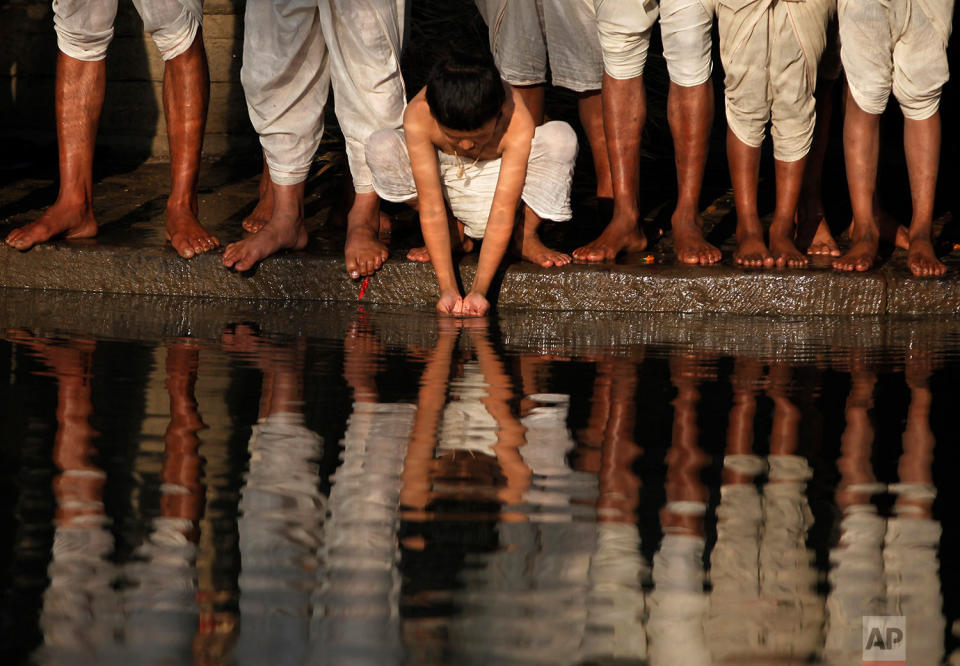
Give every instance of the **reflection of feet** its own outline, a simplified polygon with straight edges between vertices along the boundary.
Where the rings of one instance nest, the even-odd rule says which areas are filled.
[[[916,238],[911,241],[909,247],[907,263],[910,270],[913,275],[923,277],[938,277],[944,275],[947,269],[945,265],[937,259],[932,243],[929,238]]]
[[[772,267],[774,264],[774,260],[763,240],[762,234],[746,234],[741,237],[738,236],[738,243],[733,255],[735,263],[744,267]]]
[[[389,256],[388,248],[380,239],[380,228],[381,218],[378,198],[375,207],[365,200],[358,205],[357,199],[348,214],[345,250],[345,263],[347,274],[353,279],[371,275],[382,266]]]
[[[799,268],[804,267],[808,264],[808,260],[797,248],[793,240],[790,236],[771,230],[769,239],[770,245],[770,251],[775,265],[780,268]]]
[[[166,238],[181,257],[189,259],[196,255],[209,251],[219,246],[219,240],[201,226],[194,212],[188,208],[186,209],[167,207]]]
[[[256,233],[240,241],[228,245],[224,253],[222,262],[225,267],[234,269],[242,272],[250,269],[258,262],[270,256],[283,249],[301,250],[307,245],[307,235],[302,218],[288,219],[274,217]]]
[[[643,232],[636,221],[630,221],[621,216],[615,216],[597,239],[586,245],[574,250],[573,257],[576,261],[595,262],[613,260],[622,252],[640,252],[646,249],[648,242]]]
[[[853,242],[847,252],[832,262],[833,268],[837,270],[862,272],[870,269],[876,259],[878,250],[878,240],[874,237],[868,237]]]
[[[722,257],[720,250],[705,240],[702,229],[702,220],[697,216],[693,218],[681,219],[675,214],[672,223],[673,240],[676,257],[680,263],[706,265],[715,263],[720,261]]]
[[[458,244],[451,238],[452,250],[454,256],[470,253],[474,248],[474,241],[470,238],[465,236]],[[421,263],[428,263],[431,261],[429,252],[425,246],[412,248],[405,257],[409,260]]]
[[[837,243],[832,234],[825,218],[821,216],[815,230],[814,234],[807,247],[806,254],[813,256],[840,256],[841,252]]]
[[[525,260],[542,267],[562,266],[571,263],[571,256],[547,247],[535,232],[531,234],[515,235],[513,242],[515,250]]]
[[[69,239],[89,238],[95,236],[98,229],[91,206],[82,204],[77,205],[64,203],[58,200],[37,220],[9,233],[6,238],[6,244],[20,251],[25,251],[38,244],[59,236]]]

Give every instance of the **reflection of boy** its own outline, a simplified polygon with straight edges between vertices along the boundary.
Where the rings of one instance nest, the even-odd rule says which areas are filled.
[[[403,132],[387,129],[373,134],[366,144],[366,155],[377,193],[385,200],[408,203],[418,209],[426,248],[410,257],[434,263],[441,294],[436,308],[444,314],[483,315],[490,309],[486,294],[510,240],[521,199],[524,204],[522,212],[522,251],[525,258],[548,251],[535,235],[542,218],[566,221],[572,217],[569,195],[577,147],[576,133],[564,122],[553,122],[537,127],[519,95],[504,84],[489,57],[458,53],[436,63],[427,85],[410,103],[405,114]],[[485,238],[472,287],[464,297],[459,293],[452,258],[452,250],[470,251],[473,239]]]

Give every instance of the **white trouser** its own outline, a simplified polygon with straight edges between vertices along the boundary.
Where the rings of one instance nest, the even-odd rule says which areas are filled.
[[[721,56],[726,75],[726,114],[729,126],[739,140],[750,146],[759,147],[762,143],[767,122],[771,122],[775,159],[788,162],[803,158],[810,149],[815,125],[815,93],[818,64],[826,44],[827,28],[835,3],[831,0],[718,0],[717,10]]]
[[[259,135],[272,182],[285,186],[304,182],[323,133],[323,114],[330,87],[334,87],[336,115],[345,139],[348,162],[357,193],[372,192],[372,180],[364,158],[364,143],[376,129],[401,127],[406,97],[399,61],[405,0],[256,0],[246,4],[243,65],[241,76],[251,122]]]
[[[490,48],[502,77],[512,85],[534,85],[546,82],[548,56],[552,84],[580,92],[601,89],[603,66],[593,0],[474,0],[489,29]]]
[[[54,24],[60,51],[73,58],[84,61],[96,61],[105,59],[107,48],[113,37],[118,0],[53,0]],[[202,23],[202,0],[132,0],[144,23],[144,30],[152,36],[165,62],[182,54],[191,46]]]
[[[531,147],[522,199],[541,218],[556,221],[571,220],[570,191],[577,150],[577,135],[566,122],[552,121],[536,128]],[[467,236],[482,239],[498,182],[501,159],[476,162],[437,151],[445,197],[455,218],[465,225]],[[416,198],[417,192],[402,130],[382,130],[373,134],[366,146],[367,160],[371,170],[375,190],[382,199],[394,202],[405,202]],[[458,177],[462,165],[464,176]]]
[[[710,79],[712,72],[712,31],[713,21],[716,11],[716,0],[661,0],[660,11],[660,21],[664,56],[671,81],[681,86],[692,87],[704,83]]]
[[[594,0],[599,38],[603,56],[604,70],[610,77],[620,80],[642,76],[649,46],[651,30],[657,19],[659,8],[655,0]]]
[[[886,107],[891,89],[897,99],[906,118],[922,121],[938,111],[942,87],[950,77],[946,49],[950,34],[954,0],[840,0],[838,7],[841,43],[841,56],[851,94],[859,107],[868,113],[880,115]]]

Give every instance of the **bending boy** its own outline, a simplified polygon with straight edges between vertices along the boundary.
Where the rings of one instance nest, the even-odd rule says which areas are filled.
[[[722,62],[725,70],[725,97],[728,126],[727,149],[737,213],[737,247],[733,255],[737,264],[749,267],[799,267],[807,265],[807,259],[795,246],[795,218],[807,155],[812,143],[816,119],[814,94],[819,61],[826,44],[828,22],[832,13],[832,0],[807,0],[800,2],[773,0],[725,0],[717,4],[717,12]],[[768,120],[772,123],[776,181],[776,206],[769,232],[769,250],[765,242],[757,204],[761,148]]]
[[[913,211],[909,234],[908,266],[915,276],[941,276],[947,267],[937,259],[932,243],[932,218],[936,183],[939,166],[940,132],[939,102],[942,88],[950,76],[946,51],[951,28],[954,0],[902,0],[892,3],[875,0],[839,0],[839,18],[842,61],[848,84],[844,131],[844,146],[854,222],[850,233],[852,244],[848,252],[832,262],[835,269],[849,271],[866,271],[873,265],[878,251],[879,229],[875,195],[879,152],[879,121],[892,90],[904,114],[904,144],[913,204]]]
[[[537,127],[519,94],[503,82],[490,57],[456,53],[436,63],[426,86],[410,102],[404,116],[404,130],[380,130],[367,140],[366,155],[376,193],[384,200],[409,203],[417,209],[426,246],[421,255],[432,262],[441,288],[437,310],[444,314],[483,316],[489,309],[486,293],[507,249],[519,211],[522,227],[518,235],[524,239],[520,249],[524,259],[533,260],[546,250],[536,234],[542,219],[565,221],[571,219],[570,190],[578,143],[572,127],[556,120]],[[452,252],[472,250],[473,240],[484,238],[473,284],[464,297],[458,289]]]
[[[37,220],[8,234],[6,244],[23,252],[58,235],[69,239],[94,237],[98,230],[92,204],[93,164],[96,134],[105,95],[106,71],[105,56],[113,36],[118,0],[56,0],[52,3],[59,50],[56,79],[56,112],[60,181],[57,201]],[[172,186],[166,209],[166,236],[180,256],[189,258],[217,247],[220,242],[198,223],[197,183],[209,94],[209,76],[201,32],[202,0],[134,0],[134,4],[144,23],[144,30],[151,34],[164,62],[163,104],[169,143]]]

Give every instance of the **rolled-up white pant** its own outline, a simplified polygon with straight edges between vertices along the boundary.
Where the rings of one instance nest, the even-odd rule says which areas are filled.
[[[818,65],[827,41],[827,27],[833,11],[832,0],[718,0],[717,10],[721,56],[725,71],[726,115],[729,127],[743,143],[757,148],[762,144],[767,122],[771,123],[775,159],[787,162],[803,158],[809,151],[815,127],[815,92]]]
[[[598,31],[605,73],[611,77],[620,80],[634,78],[643,75],[650,39],[650,34],[659,12],[658,4],[653,0],[594,0]]]
[[[577,151],[577,139],[574,130],[564,121],[551,121],[536,128],[527,165],[526,178],[521,198],[541,218],[556,221],[571,220],[570,192]],[[465,225],[465,234],[476,239],[483,237],[499,179],[501,159],[482,161],[475,163],[438,151],[439,169],[445,197],[455,218]],[[383,200],[394,202],[406,202],[418,197],[403,130],[382,130],[372,134],[366,145],[367,161],[372,173],[374,189]],[[464,176],[458,177],[462,166]]]
[[[59,50],[70,57],[84,61],[97,61],[105,58],[107,49],[114,35],[114,26],[119,0],[53,0],[54,21]],[[132,0],[144,24],[144,30],[151,35],[164,61],[177,57],[191,46],[202,23],[202,0]]]
[[[399,61],[405,0],[256,0],[246,4],[243,65],[241,77],[251,121],[260,138],[272,182],[285,186],[304,182],[323,133],[323,114],[331,83],[335,94],[335,112],[345,139],[348,161],[356,192],[372,192],[371,176],[364,157],[364,144],[372,132],[385,127],[400,128],[406,99]]]
[[[842,62],[851,94],[859,107],[869,113],[877,115],[883,113],[892,90],[906,118],[920,120],[930,117],[938,110],[942,87],[950,77],[946,49],[950,34],[954,0],[840,0],[838,6]]]
[[[671,82],[687,87],[697,86],[709,80],[712,74],[712,27],[716,9],[716,0],[661,0],[660,9],[660,18],[663,52]]]
[[[580,92],[599,89],[602,84],[603,67],[593,0],[474,0],[488,26],[491,52],[502,77],[513,86],[534,85],[546,82],[548,57],[552,84]]]

